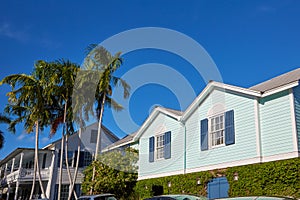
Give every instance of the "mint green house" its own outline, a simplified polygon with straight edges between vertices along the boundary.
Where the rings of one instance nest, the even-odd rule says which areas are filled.
[[[186,110],[182,112],[160,107],[155,108],[150,115],[135,134],[128,138],[124,142],[120,141],[114,148],[128,145],[132,145],[139,150],[139,180],[181,174],[224,168],[235,166],[279,160],[299,157],[300,147],[300,88],[299,84],[300,74],[300,68],[249,88],[244,88],[212,81],[204,89]]]

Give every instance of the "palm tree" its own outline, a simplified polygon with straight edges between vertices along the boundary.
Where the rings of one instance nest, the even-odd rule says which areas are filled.
[[[69,179],[70,184],[76,181],[76,176],[72,181],[72,177],[69,169],[68,160],[68,136],[73,133],[74,133],[72,105],[72,94],[75,80],[77,73],[80,69],[78,65],[66,60],[60,60],[49,63],[44,62],[40,64],[49,65],[53,71],[55,71],[55,87],[54,91],[53,96],[56,100],[57,105],[52,107],[55,110],[51,111],[56,114],[52,123],[51,124],[51,134],[56,133],[58,126],[62,124],[63,125],[62,134],[61,144],[60,165],[59,181],[58,194],[59,198],[61,193],[62,177],[63,155],[65,151],[65,156],[67,171]],[[71,195],[73,192],[73,190],[70,190]],[[74,192],[75,198],[77,194]]]
[[[7,93],[8,99],[8,103],[5,108],[5,112],[15,117],[10,123],[10,130],[14,133],[16,124],[23,123],[25,129],[27,133],[32,133],[35,127],[35,147],[34,170],[33,178],[34,182],[31,191],[30,195],[30,199],[32,198],[35,186],[36,174],[37,170],[39,172],[38,179],[42,193],[46,199],[47,198],[42,184],[40,172],[38,164],[39,131],[42,131],[45,126],[49,125],[51,118],[51,110],[50,110],[53,99],[51,99],[49,94],[51,93],[50,89],[53,84],[51,80],[51,74],[47,72],[43,67],[39,65],[35,65],[33,73],[29,75],[23,74],[18,74],[10,75],[4,78],[0,83],[0,85],[4,84],[8,84],[12,87],[11,91]]]
[[[122,64],[122,58],[120,57],[121,53],[119,52],[113,56],[104,47],[93,44],[87,47],[88,54],[85,61],[87,68],[97,70],[100,72],[95,96],[96,110],[98,121],[98,129],[95,154],[94,160],[96,160],[98,156],[99,151],[101,151],[101,130],[103,113],[105,105],[117,111],[119,111],[123,109],[122,105],[118,104],[112,97],[113,88],[117,86],[122,86],[123,90],[123,97],[128,98],[129,96],[130,86],[122,79],[118,77],[114,76],[114,72],[119,69]],[[94,180],[95,174],[95,168],[93,171],[92,181]],[[92,188],[91,191],[92,194]]]
[[[0,114],[0,123],[4,123],[9,124],[11,122],[10,118],[4,115]],[[0,129],[0,149],[3,148],[4,142],[4,136],[2,131]]]
[[[94,72],[90,71],[80,70],[77,75],[73,90],[72,99],[73,119],[75,124],[76,123],[77,124],[79,128],[78,133],[78,137],[77,156],[74,175],[72,184],[70,188],[68,200],[72,199],[72,194],[74,190],[75,182],[78,172],[79,161],[80,157],[81,145],[81,134],[85,126],[85,121],[89,121],[89,117],[94,115],[93,108],[94,96],[90,95],[90,91],[93,91],[94,87],[93,88],[94,78],[96,78],[97,77]]]
[[[0,129],[0,150],[2,148],[4,143],[4,138],[3,133]]]

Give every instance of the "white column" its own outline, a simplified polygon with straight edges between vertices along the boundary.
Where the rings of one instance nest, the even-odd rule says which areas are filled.
[[[7,182],[7,175],[8,163],[6,163],[5,168],[4,175]],[[9,196],[9,187],[11,186],[8,185],[7,197],[6,200],[8,200]]]
[[[20,158],[19,166],[18,169],[18,173],[19,173],[17,177],[16,183],[16,187],[15,192],[14,200],[17,200],[18,196],[19,184],[20,184],[19,180],[21,171],[22,169],[22,165],[23,157],[24,153],[22,151]]]
[[[11,173],[13,173],[15,161],[15,158],[12,159]]]
[[[46,196],[50,199],[51,188],[52,184],[53,174],[55,162],[55,154],[53,150],[52,152],[52,159],[51,164],[48,169],[49,176],[46,190]],[[55,187],[55,184],[56,180],[55,180],[54,185]],[[57,171],[56,172],[57,174]]]
[[[7,173],[8,163],[6,163],[5,168],[4,175],[6,179]]]
[[[17,200],[18,194],[19,185],[19,181],[17,179],[15,192],[14,199],[15,200]]]
[[[6,200],[9,200],[10,188],[10,184],[8,184],[8,187],[7,196]]]

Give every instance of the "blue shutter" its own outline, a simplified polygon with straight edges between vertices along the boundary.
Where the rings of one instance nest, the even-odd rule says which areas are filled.
[[[149,162],[154,162],[154,137],[150,137],[149,140]]]
[[[170,132],[166,132],[164,135],[164,158],[167,159],[171,158],[171,132],[169,131]]]
[[[225,143],[226,145],[230,145],[235,143],[235,136],[234,119],[234,111],[232,110],[225,112]]]
[[[73,167],[77,167],[76,166],[77,159],[78,153],[77,149],[74,154],[74,162]]]
[[[208,150],[208,119],[204,119],[202,120],[201,121],[201,126],[200,124],[201,130],[200,129],[201,136],[201,142],[200,140],[201,147],[201,151]]]
[[[84,156],[85,152],[84,151],[80,151],[79,160],[79,167],[84,167]]]
[[[57,200],[58,198],[58,184],[55,184],[55,189],[54,196],[54,200]]]
[[[61,149],[59,149],[57,156],[57,167],[60,167],[60,161]]]

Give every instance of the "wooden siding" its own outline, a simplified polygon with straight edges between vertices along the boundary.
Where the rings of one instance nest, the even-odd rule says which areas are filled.
[[[244,96],[218,90],[214,90],[188,119],[186,123],[187,143],[187,169],[190,169],[217,164],[253,158],[257,156],[256,143],[256,134],[254,112],[254,99]],[[200,151],[200,120],[208,117],[209,110],[216,104],[224,104],[225,110],[223,111],[234,110],[235,128],[235,144],[211,149],[204,151]]]
[[[171,172],[184,169],[183,168],[184,138],[184,128],[179,122],[172,118],[161,113],[159,113],[152,122],[150,126],[146,129],[139,141],[139,178],[146,176],[158,174]],[[149,160],[149,138],[157,134],[161,134],[166,132],[171,131],[171,159],[162,159],[158,160],[154,159],[154,162],[150,163]]]
[[[289,91],[287,90],[282,92],[266,97],[260,100],[260,114],[261,136],[262,152],[262,156],[269,156],[284,153],[293,152],[293,135],[291,117],[291,109],[290,104]]]
[[[300,151],[300,86],[296,86],[298,87],[293,88],[294,99],[295,107],[296,126],[297,130],[298,147],[298,151]]]

